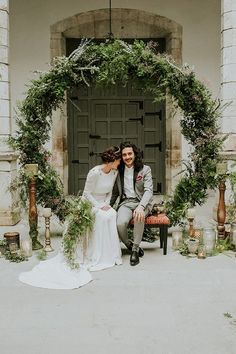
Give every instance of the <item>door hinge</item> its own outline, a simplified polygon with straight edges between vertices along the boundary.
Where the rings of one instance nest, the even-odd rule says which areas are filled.
[[[162,121],[162,110],[161,110],[157,112],[145,112],[145,116],[151,116],[155,115],[158,116],[160,121]]]
[[[161,182],[157,182],[157,193],[162,193],[162,183]]]
[[[101,155],[101,153],[99,152],[93,152],[93,151],[89,153],[89,156]]]
[[[141,121],[139,122],[143,125],[144,124],[143,117],[142,115],[140,118],[128,118],[129,121]]]
[[[162,141],[161,141],[158,143],[145,144],[145,147],[149,148],[154,147],[158,147],[160,152],[162,152]]]
[[[89,138],[92,139],[99,139],[102,137],[100,135],[94,134],[89,134]]]

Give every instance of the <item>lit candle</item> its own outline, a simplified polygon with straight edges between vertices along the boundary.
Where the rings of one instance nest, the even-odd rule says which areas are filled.
[[[201,259],[205,259],[206,258],[205,254],[206,253],[202,250],[198,252],[198,258]]]
[[[43,211],[43,215],[46,219],[46,217],[51,217],[52,214],[51,209],[52,208],[44,208]]]
[[[31,175],[36,176],[38,173],[38,164],[25,164],[24,167],[25,173],[29,176]]]
[[[189,208],[187,211],[187,218],[189,218],[190,220],[190,218],[194,219],[196,214],[195,208]]]

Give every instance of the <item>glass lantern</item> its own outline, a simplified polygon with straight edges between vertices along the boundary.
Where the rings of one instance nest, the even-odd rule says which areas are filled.
[[[32,255],[32,241],[30,237],[28,237],[24,239],[21,242],[21,251],[22,255],[24,255],[26,257],[31,257]]]
[[[203,243],[205,247],[206,255],[208,256],[212,256],[215,248],[216,242],[216,233],[215,229],[211,228],[207,228],[203,229]]]
[[[177,230],[172,232],[172,246],[173,250],[178,250],[180,246],[182,243],[183,238],[182,237],[182,232],[181,230]]]

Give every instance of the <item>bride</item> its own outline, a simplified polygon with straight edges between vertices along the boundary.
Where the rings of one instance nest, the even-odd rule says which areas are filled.
[[[95,215],[95,222],[90,236],[89,234],[87,248],[84,256],[84,249],[79,249],[77,262],[80,263],[79,269],[71,269],[61,251],[56,256],[46,261],[42,261],[31,270],[20,274],[19,280],[24,283],[38,287],[54,289],[72,289],[80,287],[86,284],[92,280],[90,271],[96,271],[122,264],[120,244],[116,226],[116,211],[109,205],[113,187],[117,174],[117,169],[121,159],[121,155],[119,147],[113,146],[104,151],[101,155],[102,164],[94,167],[88,173],[82,197],[88,200],[93,206],[92,210]]]

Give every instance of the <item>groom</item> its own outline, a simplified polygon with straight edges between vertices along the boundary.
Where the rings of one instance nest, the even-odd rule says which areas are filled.
[[[118,233],[121,240],[131,252],[130,261],[130,265],[135,267],[139,262],[139,257],[144,256],[144,251],[139,246],[141,242],[143,234],[145,218],[150,212],[153,193],[153,187],[152,176],[150,167],[143,164],[141,153],[137,147],[132,143],[128,142],[124,142],[120,144],[122,159],[119,169],[119,173],[114,186],[111,201],[111,205],[113,205],[119,196],[117,215],[117,223]],[[132,217],[134,220],[134,239],[133,244],[128,238],[128,232],[127,227]]]

